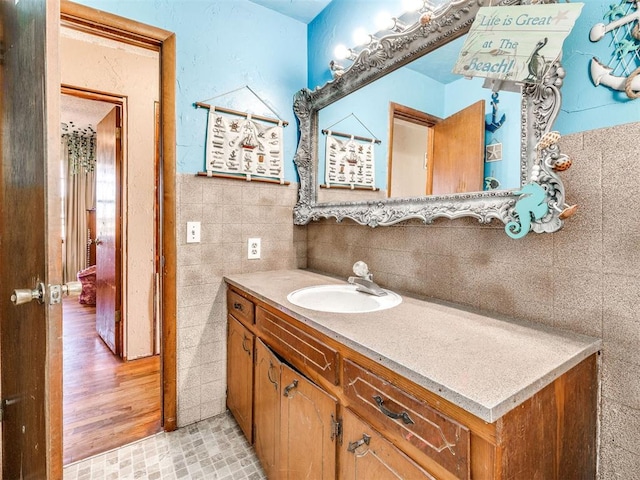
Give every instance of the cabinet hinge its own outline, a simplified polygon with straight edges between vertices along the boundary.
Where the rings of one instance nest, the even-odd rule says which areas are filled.
[[[116,138],[117,140],[121,139],[122,132],[122,128],[120,127],[116,127],[116,132],[115,130]]]
[[[115,311],[115,323],[117,323],[121,322],[122,319],[121,312],[122,311],[119,310]]]
[[[342,419],[338,419],[331,413],[331,438],[332,442],[335,438],[339,445],[342,445]]]
[[[0,65],[4,65],[5,51],[5,47],[4,42],[0,40]],[[1,418],[0,420],[1,422]]]

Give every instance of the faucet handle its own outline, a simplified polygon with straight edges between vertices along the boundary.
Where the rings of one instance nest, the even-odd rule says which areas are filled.
[[[357,261],[353,266],[353,270],[354,274],[360,277],[368,279],[371,274],[370,274],[368,266],[365,262],[361,261]]]

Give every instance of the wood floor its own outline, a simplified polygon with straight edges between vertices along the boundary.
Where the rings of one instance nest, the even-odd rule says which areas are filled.
[[[77,298],[65,299],[63,314],[63,440],[65,465],[82,459],[132,442],[161,431],[160,358],[156,356],[125,362],[111,352],[97,335],[95,328],[95,307],[77,304]]]

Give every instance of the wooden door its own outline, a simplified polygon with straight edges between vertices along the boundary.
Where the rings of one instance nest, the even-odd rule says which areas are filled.
[[[390,180],[388,187],[388,197],[411,197],[422,196],[426,195],[427,173],[427,155],[428,137],[430,130],[429,126],[411,122],[397,117],[393,123],[393,134],[392,155],[389,162],[390,171],[388,176]]]
[[[485,102],[481,100],[441,121],[434,126],[433,145],[433,157],[430,161],[432,170],[432,175],[428,184],[427,193],[435,195],[468,192],[483,191],[485,130]]]
[[[121,328],[120,307],[121,303],[120,292],[120,268],[121,263],[120,246],[120,200],[119,189],[120,181],[118,156],[120,152],[118,134],[118,108],[114,107],[97,125],[96,154],[96,227],[97,231],[96,250],[96,331],[114,354],[121,354]]]
[[[334,480],[336,475],[336,446],[337,440],[334,435],[333,423],[336,419],[337,400],[286,365],[282,365],[281,427],[280,455],[281,461],[280,471],[282,479]]]
[[[21,305],[12,305],[10,298],[14,289],[33,289],[40,281],[45,285],[62,283],[62,267],[60,189],[60,146],[58,44],[59,4],[57,0],[23,0],[0,2],[0,15],[3,56],[0,67],[2,86],[0,95],[2,147],[0,157],[0,315],[2,325],[0,339],[0,387],[4,408],[2,427],[2,479],[34,478],[62,478],[61,433],[61,329],[62,309],[60,304],[39,303],[35,300]]]
[[[255,353],[254,422],[255,427],[254,436],[254,445],[259,459],[268,479],[275,480],[280,479],[279,467],[280,418],[281,372],[281,363],[262,341],[257,339]]]
[[[339,463],[339,480],[346,480],[418,480],[422,479],[429,480],[435,480],[435,478],[425,471],[372,428],[349,410],[345,408],[343,419],[343,443],[340,448]]]
[[[230,315],[228,317],[227,358],[227,406],[234,416],[249,442],[253,442],[252,436],[253,384],[254,342],[254,335]]]

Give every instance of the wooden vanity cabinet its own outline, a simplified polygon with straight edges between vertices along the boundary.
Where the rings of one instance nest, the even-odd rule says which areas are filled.
[[[257,340],[255,355],[254,422],[254,444],[257,455],[269,479],[285,479],[314,478],[321,480],[335,480],[336,443],[337,439],[334,426],[337,416],[337,400],[280,360],[261,340]]]
[[[342,418],[343,434],[343,441],[340,447],[340,457],[338,478],[342,480],[401,480],[416,479],[437,480],[413,461],[367,423],[360,419],[349,409],[344,409]]]
[[[232,290],[229,290],[227,294],[227,308],[228,314],[232,316],[250,329],[255,324],[255,306],[252,301],[239,293]]]
[[[227,353],[228,357],[227,366],[227,406],[234,416],[247,439],[252,443],[253,413],[253,396],[254,346],[255,336],[231,315],[228,315]]]
[[[337,431],[333,428],[337,418],[337,400],[293,369],[283,363],[282,368],[281,420],[280,459],[280,478],[290,480],[306,479],[335,480],[336,468],[336,457]]]
[[[280,459],[280,435],[281,427],[280,423],[281,371],[281,362],[276,356],[259,338],[256,342],[255,354],[254,415],[254,433],[253,437],[255,450],[268,479],[280,479],[279,471]]]
[[[414,451],[416,455],[425,455],[434,460],[444,471],[438,473],[462,480],[468,480],[470,476],[469,458],[470,454],[470,433],[468,428],[414,397],[391,382],[350,360],[344,358],[343,365],[344,393],[350,403],[350,407],[378,429],[385,432],[407,451]]]
[[[597,353],[590,356],[492,423],[487,422],[386,367],[251,296],[234,286],[229,286],[229,406],[250,441],[254,440],[256,451],[269,479],[314,479],[367,480],[372,479],[503,480],[542,479],[546,480],[595,479],[597,411]],[[247,412],[248,381],[253,381],[252,413]],[[253,349],[255,361],[249,367],[245,347]],[[245,320],[239,325],[236,314]],[[246,428],[250,417],[253,428]]]

